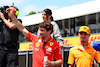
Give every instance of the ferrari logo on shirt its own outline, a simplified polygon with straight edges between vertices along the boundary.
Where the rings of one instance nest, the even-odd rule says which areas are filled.
[[[36,47],[39,47],[39,43],[36,43]]]
[[[50,46],[53,46],[54,43],[52,42],[50,42]]]

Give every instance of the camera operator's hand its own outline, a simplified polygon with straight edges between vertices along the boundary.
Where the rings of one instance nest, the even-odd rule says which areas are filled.
[[[3,19],[5,18],[3,13],[1,11],[0,13],[0,18]]]

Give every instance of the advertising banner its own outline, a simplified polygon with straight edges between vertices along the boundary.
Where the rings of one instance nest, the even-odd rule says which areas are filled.
[[[72,37],[64,38],[64,45],[78,45],[80,41],[78,36],[76,37]],[[94,39],[100,40],[100,34],[94,34],[96,35],[91,35],[88,40],[91,45],[92,45],[92,41],[96,40]]]
[[[64,40],[64,45],[78,45],[80,41],[78,36],[74,36],[76,37],[69,37],[63,38]],[[20,43],[20,47],[19,50],[28,50],[33,49],[33,46],[32,42],[29,42],[25,43]],[[100,40],[100,34],[94,34],[96,35],[91,35],[88,41],[89,41],[89,42],[92,46],[92,41],[96,39]]]

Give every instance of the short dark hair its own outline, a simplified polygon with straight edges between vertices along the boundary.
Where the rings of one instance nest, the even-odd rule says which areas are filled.
[[[53,26],[50,22],[46,21],[45,21],[41,23],[39,23],[38,27],[43,28],[45,28],[48,32],[50,29],[52,34],[53,30]]]

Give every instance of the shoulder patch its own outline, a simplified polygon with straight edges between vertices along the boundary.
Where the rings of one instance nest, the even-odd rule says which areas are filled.
[[[50,42],[50,46],[53,46],[54,43],[52,42]]]

